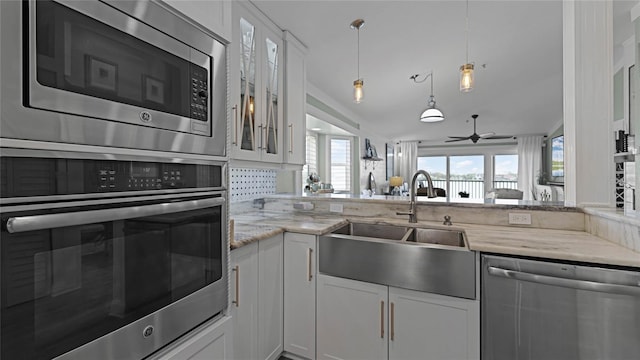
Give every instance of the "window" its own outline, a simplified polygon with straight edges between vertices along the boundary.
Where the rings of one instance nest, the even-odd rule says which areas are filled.
[[[447,189],[447,156],[432,156],[430,157],[418,157],[418,169],[422,169],[427,171],[432,178],[433,186],[437,188]]]
[[[427,171],[432,178],[433,186],[437,188],[444,188],[449,198],[454,198],[461,197],[460,192],[466,192],[470,198],[484,198],[484,155],[466,155],[464,156],[434,156],[418,157],[418,169],[423,169]]]
[[[345,138],[330,138],[330,175],[331,183],[335,191],[340,192],[351,192],[351,139]]]
[[[450,162],[450,172],[449,176],[451,197],[458,197],[460,192],[464,192],[468,193],[470,198],[484,198],[484,155],[472,155],[470,156],[452,156],[449,158]]]
[[[502,188],[517,189],[518,183],[518,155],[514,154],[508,155],[494,155],[494,165],[493,188]]]
[[[306,185],[306,180],[311,173],[318,173],[317,148],[317,136],[314,134],[306,134],[306,150],[305,155],[306,159],[305,164],[303,167],[303,173],[304,177],[303,181],[303,185]]]

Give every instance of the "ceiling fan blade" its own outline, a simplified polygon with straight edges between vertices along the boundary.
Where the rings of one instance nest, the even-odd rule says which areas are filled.
[[[503,135],[496,135],[492,136],[484,138],[485,139],[508,139],[513,138],[513,136]]]
[[[455,139],[447,140],[444,142],[451,142],[462,141],[470,139],[469,137],[464,137],[466,138],[461,138]]]
[[[468,139],[471,137],[469,136],[448,136],[449,138],[456,139]]]
[[[495,135],[495,132],[487,132],[489,133],[484,133],[479,135],[480,138],[489,138]]]

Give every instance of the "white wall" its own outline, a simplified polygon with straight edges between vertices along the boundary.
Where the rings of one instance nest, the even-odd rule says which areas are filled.
[[[613,91],[612,68],[613,56],[612,1],[563,1],[563,65],[565,156],[565,200],[568,205],[580,205],[613,206],[614,194],[612,133]]]
[[[365,162],[361,160],[364,153],[365,138],[369,138],[371,142],[376,148],[378,152],[378,156],[384,158],[385,144],[391,140],[379,134],[380,130],[368,127],[367,122],[341,105],[329,95],[319,89],[311,83],[307,82],[307,93],[320,101],[349,120],[349,123],[320,108],[307,103],[307,112],[313,116],[324,121],[341,128],[351,133],[359,139],[356,156],[359,166],[354,168],[354,193],[360,193],[361,189],[366,189],[369,172],[372,172],[378,186],[378,192],[379,194],[385,180],[385,161],[376,162],[374,171],[370,162],[367,163],[367,167],[365,170]]]

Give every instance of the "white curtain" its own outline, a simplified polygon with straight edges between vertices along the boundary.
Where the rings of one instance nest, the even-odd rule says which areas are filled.
[[[532,194],[535,193],[535,186],[541,170],[542,156],[542,136],[524,136],[522,137],[518,137],[518,189],[523,191],[523,200],[533,200]]]
[[[396,150],[395,162],[396,166],[395,165],[394,173],[402,177],[404,182],[410,183],[412,177],[417,170],[418,141],[404,141],[399,144]]]

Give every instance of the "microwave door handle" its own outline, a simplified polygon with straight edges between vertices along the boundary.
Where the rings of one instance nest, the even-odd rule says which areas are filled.
[[[6,223],[6,228],[9,233],[15,233],[88,224],[151,216],[163,214],[175,213],[200,209],[224,205],[226,200],[221,197],[213,198],[155,204],[99,210],[92,210],[77,212],[53,214],[13,217],[9,218]]]
[[[638,296],[640,295],[640,286],[624,285],[606,283],[577,279],[573,279],[550,276],[512,270],[489,266],[487,271],[491,275],[511,279],[556,286],[588,291],[592,291],[615,294]]]

